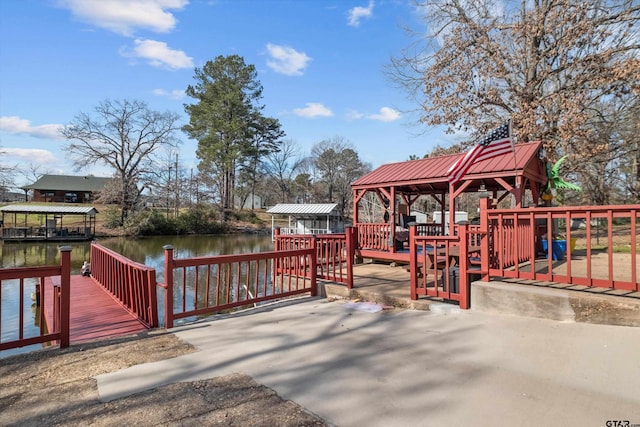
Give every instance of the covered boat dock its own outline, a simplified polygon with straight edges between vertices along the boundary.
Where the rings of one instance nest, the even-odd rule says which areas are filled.
[[[272,237],[276,228],[275,221],[275,215],[288,216],[288,223],[287,227],[280,227],[280,234],[328,234],[344,232],[344,223],[339,211],[337,203],[299,204],[292,204],[280,203],[266,211],[272,215]]]
[[[93,207],[36,205],[8,205],[0,208],[1,217],[2,240],[6,242],[35,241],[80,241],[92,239],[95,235],[97,209]],[[75,217],[75,220],[68,220],[70,216]]]

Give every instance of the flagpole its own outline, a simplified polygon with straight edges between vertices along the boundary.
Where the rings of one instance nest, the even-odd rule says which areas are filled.
[[[513,135],[512,130],[512,122],[511,118],[508,119],[509,137],[511,138],[512,142],[512,150],[514,161],[514,172],[516,172],[516,176],[515,184],[516,188],[519,188],[519,183],[517,177],[517,162],[516,153],[515,149],[516,139]]]

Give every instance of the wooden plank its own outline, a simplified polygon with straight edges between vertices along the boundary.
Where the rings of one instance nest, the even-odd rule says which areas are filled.
[[[130,313],[100,285],[91,278],[78,275],[71,275],[70,344],[75,344],[119,336],[134,334],[147,329],[134,315]],[[54,283],[59,284],[60,280],[59,276],[45,278],[45,296],[44,313],[48,329],[53,325],[53,289]]]

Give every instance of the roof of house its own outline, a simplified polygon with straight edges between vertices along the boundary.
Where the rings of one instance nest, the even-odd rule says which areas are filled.
[[[55,214],[78,215],[88,215],[93,216],[98,212],[94,207],[78,206],[36,205],[28,204],[30,205],[9,205],[0,207],[0,212],[5,213],[15,213],[38,214]]]
[[[418,187],[448,191],[447,170],[458,160],[467,153],[456,154],[387,164],[381,166],[352,183],[352,188],[365,188],[373,186]],[[518,173],[528,175],[538,180],[546,180],[544,169],[538,164],[541,142],[516,144],[514,154],[510,153],[481,161],[472,165],[462,180],[476,180],[491,179],[499,177],[506,180],[511,179]]]
[[[101,191],[112,178],[108,177],[96,177],[91,175],[83,176],[59,175],[44,175],[34,183],[23,187],[22,188],[26,190],[34,189],[35,190],[49,190],[54,191],[59,190],[66,191],[89,192]]]
[[[337,213],[335,211],[338,205],[335,203],[329,203],[325,204],[278,204],[267,210],[267,213],[274,214],[297,215],[327,215],[333,213]]]

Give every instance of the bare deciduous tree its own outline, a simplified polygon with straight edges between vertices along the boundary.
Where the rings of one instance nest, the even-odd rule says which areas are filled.
[[[19,170],[19,172],[24,178],[28,183],[33,183],[40,179],[43,175],[52,174],[53,171],[42,164],[30,163]]]
[[[363,163],[359,158],[358,154],[347,140],[338,136],[331,139],[322,141],[314,145],[312,149],[311,158],[313,164],[319,175],[319,180],[327,186],[327,195],[325,201],[338,202],[343,217],[350,208],[350,202],[352,198],[351,182],[363,175],[371,169],[370,165]]]
[[[529,0],[498,2],[487,0],[418,0],[416,4],[427,25],[427,35],[391,62],[391,76],[414,95],[421,108],[421,121],[428,125],[445,125],[450,129],[483,134],[508,117],[512,118],[514,130],[520,141],[543,140],[549,154],[570,153],[580,156],[589,156],[606,148],[584,142],[592,140],[593,127],[587,125],[592,115],[590,111],[605,99],[638,92],[640,33],[638,26],[640,6],[635,0]]]
[[[263,164],[266,174],[275,182],[280,192],[282,202],[288,202],[290,197],[293,178],[304,161],[300,156],[296,145],[294,141],[287,139],[281,145],[279,151],[273,151],[267,154]]]
[[[114,178],[119,182],[117,199],[121,208],[121,225],[138,203],[142,190],[144,180],[154,172],[156,156],[162,150],[177,146],[178,142],[174,137],[178,115],[171,112],[158,112],[149,109],[146,103],[134,100],[112,101],[108,100],[100,103],[95,109],[94,116],[83,112],[61,130],[62,135],[70,141],[65,147],[78,170],[97,164],[106,165],[114,169]]]

